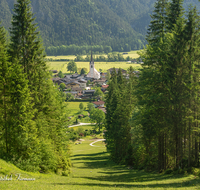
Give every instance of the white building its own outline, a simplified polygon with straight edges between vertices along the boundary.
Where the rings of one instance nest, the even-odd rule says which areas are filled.
[[[93,59],[92,54],[92,50],[91,52],[91,56],[90,67],[90,71],[87,75],[87,77],[91,78],[98,79],[100,78],[100,74],[95,68]]]

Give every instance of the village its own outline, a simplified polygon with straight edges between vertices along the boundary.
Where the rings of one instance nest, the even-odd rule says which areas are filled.
[[[58,77],[58,71],[56,70],[51,70],[54,74],[52,80],[53,82],[59,86],[62,84],[63,86],[63,92],[67,95],[65,96],[69,98],[66,100],[81,101],[86,101],[94,103],[94,107],[99,109],[106,113],[104,98],[103,98],[105,93],[106,95],[107,91],[108,86],[109,88],[108,82],[111,75],[111,74],[114,70],[115,69],[116,73],[118,73],[119,68],[115,68],[111,68],[107,70],[107,73],[103,72],[99,72],[95,69],[95,65],[93,60],[92,51],[91,52],[91,56],[90,67],[89,65],[90,70],[88,74],[82,74],[82,75],[77,73],[68,75],[64,75],[64,77],[62,78]],[[127,72],[126,70],[122,69],[121,70],[122,74],[127,77],[128,77]],[[136,73],[139,71],[135,71]]]

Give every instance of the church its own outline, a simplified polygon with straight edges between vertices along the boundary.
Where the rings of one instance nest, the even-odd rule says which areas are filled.
[[[92,54],[92,50],[91,52],[91,56],[90,67],[90,71],[87,75],[88,79],[89,78],[99,79],[100,78],[100,74],[95,68],[93,59]]]

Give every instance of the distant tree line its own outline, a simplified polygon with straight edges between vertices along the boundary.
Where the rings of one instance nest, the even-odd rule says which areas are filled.
[[[29,0],[18,0],[14,7],[14,12],[10,31],[11,37],[10,41],[7,45],[4,27],[0,27],[0,158],[11,162],[23,170],[32,171],[39,171],[43,173],[50,172],[55,172],[62,175],[68,175],[70,166],[68,141],[63,130],[66,118],[66,110],[63,93],[55,87],[50,79],[50,75],[46,66],[44,49],[41,43],[34,20]]]
[[[91,48],[93,52],[97,54],[106,53],[106,54],[112,52],[112,50],[111,46],[104,46],[100,45],[92,46],[84,46],[72,45],[66,46],[68,45],[64,45],[60,46],[51,46],[46,48],[46,51],[47,55],[51,56],[62,55],[82,55],[91,54]]]
[[[131,61],[138,62],[138,63],[142,61],[142,59],[140,58],[132,58],[129,56],[128,56],[124,58],[122,54],[120,53],[116,53],[112,52],[114,53],[110,53],[106,56],[102,55],[93,55],[93,60],[99,62],[107,62],[124,61]],[[75,59],[73,61],[77,62],[79,61],[82,62],[89,62],[91,60],[91,56],[89,54],[85,57],[81,56],[82,55],[77,55]],[[47,60],[52,62],[53,61],[68,61],[73,62],[71,61],[73,60],[67,59],[56,59],[48,58]]]
[[[106,105],[107,114],[106,117],[106,133],[105,133],[107,148],[110,153],[111,157],[115,162],[130,165],[135,168],[140,169],[163,171],[174,172],[182,173],[190,171],[192,167],[199,167],[200,141],[199,115],[200,103],[199,95],[200,93],[200,27],[200,18],[195,7],[190,6],[187,14],[184,14],[184,10],[182,6],[184,0],[174,0],[169,2],[166,0],[157,0],[155,6],[148,32],[147,38],[148,44],[141,55],[144,62],[140,71],[139,77],[134,77],[130,71],[128,80],[121,75],[120,71],[118,73],[113,73],[109,83]]]
[[[120,43],[122,42],[116,42],[116,45],[114,42],[110,43],[110,45],[99,45],[91,46],[93,47],[86,45],[84,46],[72,45],[52,46],[50,46],[46,48],[46,52],[48,56],[69,55],[83,55],[90,54],[92,48],[93,53],[96,54],[107,54],[113,51],[124,52],[128,52],[132,50],[137,50],[142,48],[143,47],[143,43],[139,41],[138,40],[137,45],[134,45],[135,44],[133,41],[133,45],[130,45],[128,43],[122,44]],[[113,43],[113,46],[112,44]]]
[[[108,62],[123,61],[129,61],[134,60],[139,61],[138,57],[137,59],[132,58],[129,56],[128,55],[125,59],[121,53],[110,53],[106,56],[102,55],[96,56],[94,54],[93,59],[93,60],[99,62]],[[92,59],[91,58],[88,54],[84,59],[82,56],[79,55],[78,54],[74,60],[75,61],[79,61],[83,62],[84,61],[88,62]]]

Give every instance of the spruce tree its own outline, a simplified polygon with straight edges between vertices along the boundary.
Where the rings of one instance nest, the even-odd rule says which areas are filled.
[[[11,38],[11,42],[9,47],[10,61],[18,68],[22,68],[21,78],[28,79],[28,87],[30,91],[30,98],[25,100],[32,106],[33,112],[32,122],[36,125],[37,130],[33,131],[32,136],[36,135],[36,139],[40,142],[37,152],[34,156],[37,160],[38,167],[44,171],[56,171],[61,169],[66,173],[69,168],[69,160],[68,149],[63,143],[63,129],[65,112],[63,104],[62,94],[55,89],[51,80],[45,60],[45,55],[36,25],[34,22],[33,14],[31,11],[31,7],[30,0],[17,0],[17,2],[14,6],[14,11],[11,30],[10,28]],[[24,94],[26,91],[25,86],[24,86]],[[32,107],[27,105],[27,109]]]
[[[1,143],[1,157],[6,156],[7,161],[10,159],[19,161],[21,159],[27,160],[31,158],[30,155],[35,151],[35,147],[38,145],[36,139],[36,129],[33,121],[32,120],[34,112],[33,105],[30,100],[30,92],[28,86],[28,82],[25,75],[22,71],[22,68],[17,63],[13,65],[9,63],[8,59],[6,43],[5,34],[2,27],[0,29],[0,82],[0,95],[2,104],[0,104],[0,112],[2,113],[1,122],[1,130],[2,134]]]
[[[199,89],[200,91],[199,84],[199,77],[200,71],[199,60],[200,56],[199,51],[200,40],[199,29],[199,25],[200,19],[197,13],[196,7],[194,8],[190,5],[189,10],[187,17],[188,18],[184,31],[184,38],[187,42],[187,67],[187,81],[186,81],[188,89],[187,94],[188,92],[188,100],[187,104],[186,104],[188,108],[187,112],[188,124],[188,157],[188,166],[190,167],[192,162],[195,163],[195,167],[199,165],[198,154],[199,156],[199,134],[198,130],[199,106]],[[193,134],[195,147],[193,148],[194,152],[192,156],[191,148],[192,150],[192,142],[191,138]],[[186,140],[187,136],[185,133],[184,136],[184,143]],[[186,145],[183,147],[185,148],[184,152],[186,153]]]
[[[113,160],[115,160],[115,150],[117,145],[115,141],[115,136],[117,131],[115,131],[115,122],[114,113],[116,109],[117,105],[118,95],[119,91],[118,90],[117,80],[116,71],[115,68],[113,73],[111,73],[111,78],[109,82],[108,93],[106,99],[106,113],[107,111],[106,118],[106,134],[105,134],[107,150],[109,151],[111,155],[110,155]]]
[[[10,30],[11,36],[11,42],[9,47],[10,59],[15,65],[15,60],[18,60],[18,62],[23,68],[24,74],[25,72],[29,81],[29,86],[34,103],[34,107],[38,110],[41,111],[45,100],[44,99],[44,94],[47,89],[45,89],[46,85],[46,80],[50,77],[47,71],[47,67],[44,59],[45,57],[44,50],[42,46],[40,36],[39,38],[39,33],[37,30],[36,24],[34,23],[35,19],[31,11],[31,7],[30,0],[17,0],[17,2],[14,6],[14,11],[12,23],[12,26]]]
[[[177,23],[178,20],[183,17],[184,13],[184,9],[182,5],[183,5],[183,0],[172,0],[172,1],[169,5],[169,10],[167,18],[167,28],[168,32],[172,32],[174,28],[174,27]]]
[[[111,158],[117,163],[121,163],[125,164],[127,162],[131,163],[130,162],[129,157],[129,151],[131,143],[130,129],[131,129],[129,121],[131,110],[132,112],[132,105],[130,102],[132,99],[132,82],[127,83],[129,82],[123,77],[122,73],[120,68],[117,75],[114,67],[114,73],[113,71],[111,79],[109,82],[108,95],[106,99],[106,108],[107,112],[106,117],[106,127],[107,131],[106,134],[107,148],[110,152],[111,154]]]
[[[8,148],[9,140],[9,125],[8,127],[9,118],[8,114],[10,107],[10,85],[11,65],[8,61],[7,49],[6,44],[5,31],[3,27],[1,25],[0,30],[0,126],[1,138],[0,136],[1,157],[3,156],[1,155],[6,155],[9,151],[9,146]]]
[[[160,38],[163,38],[165,33],[166,33],[166,28],[167,12],[167,8],[168,4],[167,0],[158,0],[155,4],[155,8],[152,15],[151,14],[152,21],[150,23],[147,34],[147,40],[149,44],[154,45],[160,41]]]

